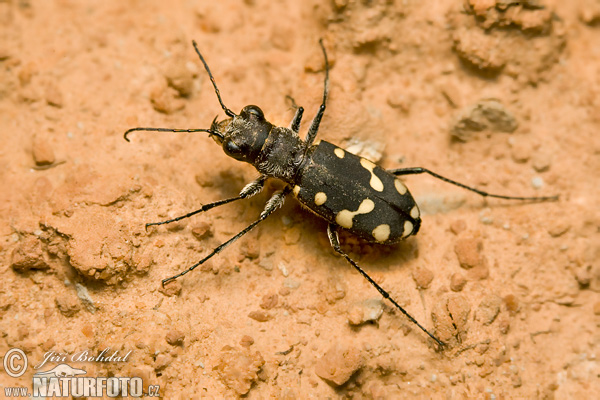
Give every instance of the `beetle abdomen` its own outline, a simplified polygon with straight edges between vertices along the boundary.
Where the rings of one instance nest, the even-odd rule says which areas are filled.
[[[321,141],[311,149],[310,159],[297,176],[293,192],[301,203],[329,222],[334,223],[348,230],[352,233],[368,241],[388,244],[393,243],[417,233],[420,225],[420,212],[412,196],[404,184],[394,176],[372,162],[348,152],[341,148],[325,141]]]

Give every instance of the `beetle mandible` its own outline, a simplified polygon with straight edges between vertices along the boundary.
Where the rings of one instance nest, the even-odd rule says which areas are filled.
[[[442,348],[445,344],[426,329],[402,307],[378,284],[341,248],[338,236],[338,229],[344,229],[368,242],[386,244],[393,244],[419,232],[421,221],[419,208],[406,186],[396,176],[426,173],[438,179],[471,191],[483,196],[503,199],[539,201],[556,200],[559,196],[541,197],[522,197],[491,194],[444,177],[427,169],[419,167],[385,170],[371,161],[353,154],[327,141],[315,141],[321,120],[325,112],[329,85],[329,63],[323,41],[319,40],[325,62],[325,75],[322,102],[304,140],[299,137],[299,130],[304,108],[298,107],[289,127],[278,127],[267,121],[262,110],[254,105],[245,106],[238,115],[224,105],[214,78],[195,41],[191,42],[207,72],[221,107],[228,118],[218,122],[216,116],[209,129],[132,128],[124,133],[125,140],[129,141],[128,135],[135,131],[179,132],[205,132],[223,148],[225,154],[237,160],[252,164],[260,174],[258,178],[244,187],[238,196],[203,205],[200,209],[179,217],[160,222],[146,224],[146,227],[171,223],[231,202],[251,197],[261,192],[268,178],[276,178],[286,183],[285,187],[272,195],[258,219],[227,241],[218,246],[202,259],[187,269],[162,281],[163,285],[184,275],[198,267],[267,218],[283,204],[285,197],[291,193],[307,208],[328,222],[327,234],[332,248],[343,257],[374,287],[413,323],[430,337]]]

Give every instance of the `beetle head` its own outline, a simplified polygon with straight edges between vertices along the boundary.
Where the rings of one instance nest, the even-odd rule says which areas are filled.
[[[211,131],[220,133],[222,135],[212,135],[212,138],[223,147],[224,152],[229,156],[237,160],[247,162],[252,164],[257,158],[273,126],[265,119],[263,111],[258,107],[254,105],[248,105],[241,110],[240,114],[219,122],[215,119],[211,125]]]

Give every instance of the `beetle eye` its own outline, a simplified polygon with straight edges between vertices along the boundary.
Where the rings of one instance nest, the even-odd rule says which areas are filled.
[[[226,154],[230,156],[234,156],[239,155],[241,154],[242,150],[236,143],[231,140],[227,140],[224,144],[223,148]]]
[[[264,118],[264,114],[262,110],[257,106],[253,105],[250,105],[243,108],[240,114],[244,118],[258,120],[263,120]]]

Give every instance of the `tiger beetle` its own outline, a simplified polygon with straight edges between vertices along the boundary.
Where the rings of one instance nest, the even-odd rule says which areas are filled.
[[[244,187],[238,196],[207,204],[197,210],[179,217],[160,222],[147,223],[146,227],[171,223],[228,203],[254,196],[262,190],[267,179],[276,178],[286,183],[284,189],[275,192],[267,202],[259,218],[187,269],[162,281],[163,286],[195,269],[251,230],[281,207],[286,196],[292,193],[301,204],[328,222],[327,235],[333,250],[339,254],[403,314],[442,348],[445,344],[425,328],[403,308],[377,283],[341,248],[337,230],[343,229],[370,243],[393,244],[419,232],[421,221],[419,208],[406,186],[397,176],[425,173],[443,181],[484,196],[512,200],[544,201],[557,200],[559,196],[541,197],[517,197],[491,194],[444,177],[425,168],[415,167],[386,170],[366,159],[353,154],[331,143],[315,139],[326,108],[329,84],[329,63],[323,41],[318,40],[324,56],[325,75],[322,102],[304,140],[299,137],[299,130],[304,108],[298,107],[289,128],[275,126],[266,120],[263,111],[255,105],[245,106],[238,115],[225,106],[214,78],[195,41],[193,45],[209,77],[221,107],[228,118],[218,122],[216,116],[209,129],[132,128],[124,133],[125,140],[129,141],[128,135],[135,131],[176,132],[206,132],[230,157],[253,165],[260,174],[258,178]]]

